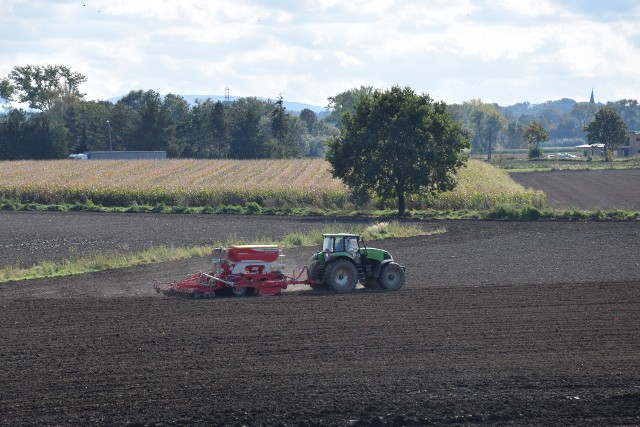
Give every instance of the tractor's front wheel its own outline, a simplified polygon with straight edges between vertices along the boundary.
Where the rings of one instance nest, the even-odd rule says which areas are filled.
[[[381,287],[385,290],[390,291],[394,291],[400,289],[403,285],[405,280],[405,276],[403,268],[397,263],[392,262],[383,266],[380,276],[379,283]]]
[[[353,291],[358,281],[358,271],[353,263],[345,259],[339,259],[334,261],[327,266],[324,273],[324,282],[327,287],[333,289],[339,293],[347,293]]]

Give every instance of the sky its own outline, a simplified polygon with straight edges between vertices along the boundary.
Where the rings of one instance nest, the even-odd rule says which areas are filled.
[[[160,94],[201,95],[224,95],[227,87],[231,96],[254,96],[275,100],[280,94],[286,100],[326,107],[329,97],[363,85],[385,90],[393,86],[408,87],[450,104],[476,99],[505,106],[525,101],[534,104],[565,98],[588,102],[592,87],[597,102],[640,98],[640,2],[633,0],[348,0],[228,0],[0,0],[0,76],[6,76],[15,65],[65,65],[89,78],[80,88],[89,100],[102,100],[127,94],[130,90],[154,90]]]

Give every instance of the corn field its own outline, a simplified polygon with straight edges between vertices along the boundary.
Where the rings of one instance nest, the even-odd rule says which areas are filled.
[[[512,180],[507,172],[484,162],[476,160],[469,160],[468,165],[460,170],[457,176],[458,185],[454,191],[441,193],[433,199],[421,198],[427,202],[420,203],[418,198],[418,205],[413,208],[432,208],[440,210],[486,210],[498,206],[509,206],[515,208],[533,207],[542,208],[546,206],[546,197],[542,191],[527,190],[521,185]]]
[[[0,162],[0,198],[28,203],[56,204],[65,203],[92,203],[108,206],[154,205],[195,206],[245,205],[254,202],[263,207],[300,207],[326,209],[342,209],[351,207],[349,191],[340,180],[332,177],[329,163],[320,159],[270,160],[222,160],[168,159],[170,160],[38,161]],[[432,208],[444,210],[485,209],[498,205],[529,206],[541,207],[544,203],[544,195],[540,192],[529,191],[512,181],[506,173],[482,162],[472,160],[459,172],[457,189],[434,197],[428,195],[410,198],[409,206],[413,208]]]

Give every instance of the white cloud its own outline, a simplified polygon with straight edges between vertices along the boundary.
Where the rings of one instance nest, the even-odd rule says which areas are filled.
[[[640,6],[625,2],[606,3],[587,1],[533,0],[510,1],[506,0],[355,0],[348,2],[333,0],[280,1],[236,0],[138,0],[88,0],[84,1],[4,0],[0,3],[0,23],[6,36],[0,36],[0,74],[7,74],[14,65],[62,63],[89,76],[84,88],[90,98],[103,99],[123,94],[135,88],[186,94],[221,94],[227,85],[238,96],[261,96],[275,98],[281,91],[287,99],[324,105],[328,96],[363,84],[377,87],[408,86],[452,103],[478,97],[503,104],[522,101],[541,102],[549,99],[586,97],[593,85],[601,100],[616,100],[618,96],[637,97],[640,80],[639,26]]]
[[[550,0],[520,0],[516,1],[502,0],[489,0],[486,5],[497,10],[501,9],[515,16],[538,17],[557,17],[563,15],[565,16],[569,13],[563,8],[561,4],[556,1]]]

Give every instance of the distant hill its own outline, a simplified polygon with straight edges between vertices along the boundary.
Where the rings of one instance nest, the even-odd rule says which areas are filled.
[[[324,107],[297,102],[284,100],[284,106],[290,114],[299,113],[306,108],[318,113],[323,113],[328,110]],[[191,105],[195,104],[196,99],[205,100],[209,98],[214,101],[219,101],[224,102],[226,98],[221,95],[180,95]],[[123,97],[121,96],[106,100],[115,103]],[[230,96],[228,100],[234,101],[244,97],[234,96]],[[268,101],[275,102],[275,99],[271,99],[256,97],[263,101]]]
[[[546,110],[550,110],[551,109],[559,111],[561,114],[570,113],[577,103],[574,99],[563,98],[561,100],[549,101],[539,104],[531,104],[528,102],[518,103],[510,106],[500,107],[506,114],[509,114],[516,119],[524,114],[535,116]],[[600,107],[605,104],[595,103]]]

